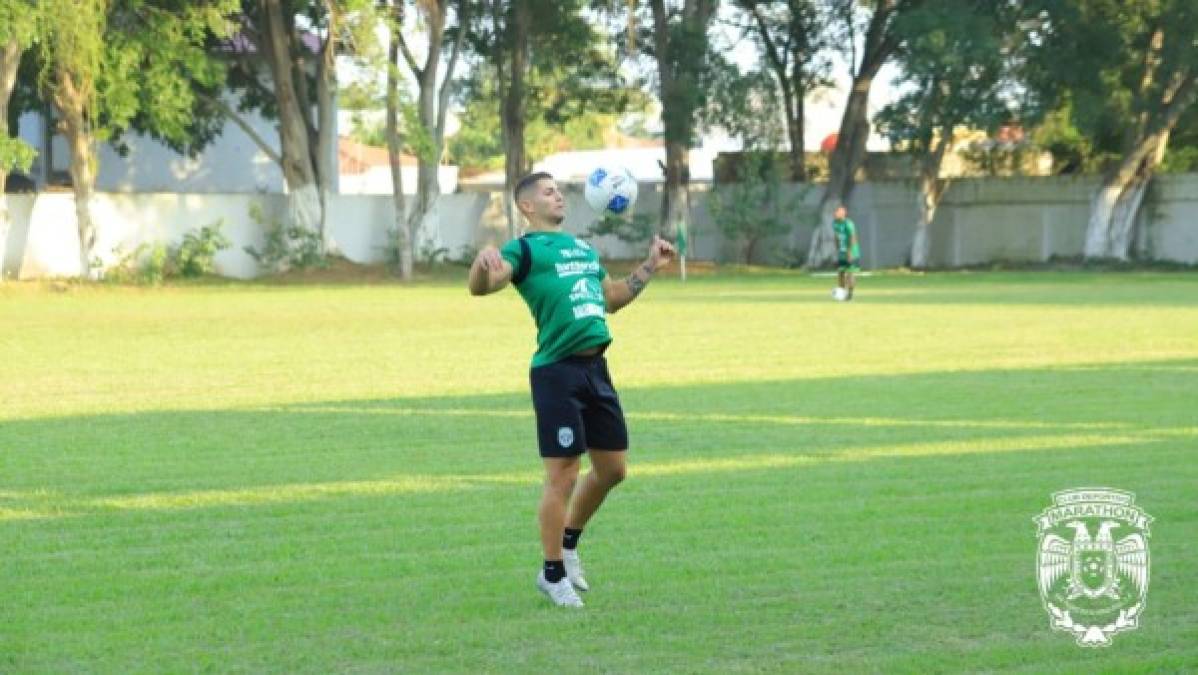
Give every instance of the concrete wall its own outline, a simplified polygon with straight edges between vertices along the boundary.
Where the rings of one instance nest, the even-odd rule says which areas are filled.
[[[98,171],[95,188],[100,191],[154,193],[159,192],[216,193],[277,193],[285,189],[281,168],[263,152],[239,126],[229,121],[222,129],[221,134],[193,158],[183,156],[152,138],[131,132],[122,138],[128,150],[124,157],[106,143],[97,144]],[[37,113],[26,113],[19,121],[20,138],[40,152],[29,172],[40,186],[46,185],[51,173],[63,175],[69,169],[70,155],[65,140],[60,134],[52,134],[50,151],[45,147],[45,120]],[[256,114],[248,113],[242,117],[277,152],[279,141],[274,124]]]
[[[1080,256],[1095,179],[1053,178],[961,179],[952,183],[932,225],[932,263],[947,267],[986,263],[994,260],[1043,261],[1052,256]],[[98,193],[92,208],[98,228],[97,256],[110,265],[143,242],[178,243],[186,232],[219,220],[233,245],[215,258],[219,274],[247,279],[260,273],[244,246],[263,246],[263,227],[250,218],[250,204],[258,204],[268,219],[282,220],[286,197],[278,194],[150,194]],[[36,278],[78,275],[78,240],[72,196],[66,192],[8,196],[11,221],[2,270],[5,277]],[[912,182],[877,182],[858,186],[849,206],[860,231],[864,267],[898,267],[906,262],[916,211],[916,188]],[[1165,176],[1156,180],[1142,214],[1139,243],[1151,259],[1198,264],[1198,174]],[[500,193],[462,193],[442,196],[430,221],[436,224],[419,235],[420,249],[444,249],[451,258],[464,258],[483,245],[500,243],[508,237]],[[390,195],[339,195],[332,197],[328,219],[334,238],[347,258],[364,264],[384,261],[396,218]],[[779,264],[793,256],[789,249],[805,251],[811,230],[811,216],[822,192],[819,187],[788,186],[786,193],[796,198],[793,233],[760,243],[754,263]],[[741,242],[725,240],[711,220],[706,186],[692,192],[691,257],[725,261],[738,261]],[[578,185],[565,185],[569,214],[564,229],[583,234],[594,220]],[[644,255],[643,246],[631,247],[608,235],[592,241],[605,258],[629,258]],[[656,218],[661,202],[660,187],[644,184],[635,211]]]

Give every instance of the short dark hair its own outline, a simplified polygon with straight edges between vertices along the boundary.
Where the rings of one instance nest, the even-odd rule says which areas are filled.
[[[553,180],[553,176],[546,172],[535,172],[525,176],[519,180],[513,190],[513,197],[518,202],[524,192],[532,187],[538,182],[547,179]]]

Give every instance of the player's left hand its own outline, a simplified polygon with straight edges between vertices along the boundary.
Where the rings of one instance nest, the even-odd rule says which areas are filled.
[[[670,263],[676,255],[676,248],[670,243],[655,234],[650,250],[649,261],[655,270]]]

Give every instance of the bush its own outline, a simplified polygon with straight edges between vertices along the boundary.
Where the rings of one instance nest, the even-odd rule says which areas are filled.
[[[266,230],[266,243],[261,251],[247,245],[243,250],[256,260],[260,265],[273,272],[281,272],[290,269],[305,269],[313,267],[325,268],[329,264],[323,250],[323,241],[320,233],[295,226],[267,220],[259,204],[251,204],[249,217]]]
[[[161,243],[143,243],[121,257],[119,261],[104,273],[104,279],[116,283],[135,283],[157,285],[169,278],[178,277],[192,278],[212,273],[215,269],[214,260],[216,254],[231,245],[221,232],[222,221],[218,220],[212,224],[201,228],[198,233],[187,233],[179,247],[168,247]]]
[[[738,182],[719,185],[712,191],[709,202],[712,219],[726,238],[740,243],[742,263],[751,263],[758,245],[765,239],[789,233],[804,211],[802,198],[805,192],[788,198],[782,195],[782,168],[773,153],[747,153],[742,164]],[[781,262],[789,264],[794,261],[788,259]]]
[[[214,258],[218,252],[229,247],[231,243],[220,231],[223,221],[219,220],[211,225],[202,227],[198,233],[190,232],[185,235],[182,244],[177,248],[172,250],[169,257],[170,266],[176,274],[183,277],[192,278],[210,274],[215,271]]]

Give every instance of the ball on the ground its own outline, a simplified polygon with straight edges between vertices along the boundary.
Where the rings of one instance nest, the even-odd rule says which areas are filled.
[[[588,175],[584,191],[584,196],[589,206],[601,215],[623,215],[632,211],[638,192],[637,180],[628,169],[622,166],[605,165],[596,168]]]
[[[833,289],[832,294],[833,299],[837,301],[843,301],[847,299],[847,290],[841,287],[837,287]]]

